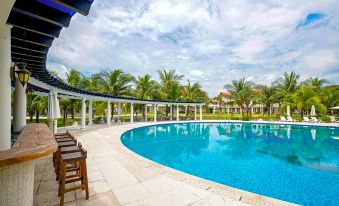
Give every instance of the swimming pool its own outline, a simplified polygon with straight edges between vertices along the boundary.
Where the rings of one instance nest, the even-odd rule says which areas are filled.
[[[236,188],[303,205],[339,205],[339,128],[275,124],[237,123],[180,123],[178,124],[164,124],[137,128],[124,133],[121,138],[122,143],[137,154],[164,165],[193,175]]]

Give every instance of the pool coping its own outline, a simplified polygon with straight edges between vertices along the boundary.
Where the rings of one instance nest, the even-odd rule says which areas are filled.
[[[233,200],[242,202],[251,205],[259,205],[266,206],[270,205],[275,206],[290,205],[297,205],[297,204],[266,196],[247,191],[222,184],[209,180],[187,173],[169,167],[153,161],[142,156],[138,154],[131,150],[122,143],[121,138],[125,133],[134,129],[153,126],[156,125],[161,125],[181,123],[256,123],[277,124],[277,122],[268,122],[246,121],[241,121],[209,120],[203,121],[184,121],[176,122],[178,121],[155,122],[147,122],[147,125],[137,126],[131,128],[125,129],[119,137],[122,148],[132,154],[138,160],[146,161],[156,167],[161,167],[168,171],[168,174],[170,174],[170,177],[183,182],[189,185],[200,189],[203,188],[215,194],[225,196]]]

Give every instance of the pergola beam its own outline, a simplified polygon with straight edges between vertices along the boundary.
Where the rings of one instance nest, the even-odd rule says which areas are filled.
[[[13,10],[19,13],[21,13],[47,22],[61,27],[68,27],[70,23],[71,17],[71,15],[52,8],[44,4],[42,4],[35,0],[17,0],[13,7]]]
[[[7,21],[8,24],[13,26],[19,28],[29,31],[36,32],[36,33],[44,35],[55,38],[59,37],[60,32],[62,27],[54,25],[44,21],[31,17],[18,12],[12,11]]]
[[[91,5],[93,1],[94,0],[71,0],[73,1],[65,0],[53,0],[53,2],[55,2],[61,5],[77,12],[85,16],[87,16],[89,12]]]
[[[39,46],[51,47],[53,42],[54,38],[44,35],[22,29],[14,27],[11,31],[11,38],[14,39],[27,42],[34,44],[41,45]]]

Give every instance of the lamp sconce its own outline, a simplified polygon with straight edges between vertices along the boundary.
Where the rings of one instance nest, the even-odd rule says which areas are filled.
[[[16,62],[14,66],[13,65],[13,69],[14,70],[10,71],[14,73],[12,75],[14,76],[16,72],[16,74],[18,79],[22,85],[24,87],[29,80],[30,74],[31,74],[26,68],[27,64],[22,62]],[[16,68],[17,66],[17,70]]]

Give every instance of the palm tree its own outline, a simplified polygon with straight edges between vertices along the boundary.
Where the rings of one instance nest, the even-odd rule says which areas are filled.
[[[46,109],[47,108],[48,100],[46,96],[35,96],[30,105],[31,108],[34,108],[36,116],[36,122],[39,123],[39,119],[40,113]]]
[[[258,85],[257,87],[260,91],[259,101],[263,104],[265,105],[265,113],[269,111],[269,109],[272,105],[274,102],[274,95],[275,91],[273,87],[270,87],[266,85]]]
[[[63,112],[63,125],[66,125],[66,121],[69,107],[71,100],[67,98],[62,98],[60,101],[60,106]]]
[[[182,91],[181,97],[184,101],[197,102],[206,102],[208,99],[208,95],[201,89],[201,85],[197,83],[194,83],[192,86],[189,79],[188,82],[188,83],[185,87],[184,85],[181,91]],[[187,117],[189,113],[190,108],[188,105],[186,116]]]
[[[327,110],[325,105],[322,103],[320,98],[314,87],[305,86],[301,86],[295,93],[294,96],[292,106],[295,106],[300,112],[300,113],[304,115],[308,113],[306,112],[309,111],[313,105],[317,108],[315,109],[321,113],[326,113]]]
[[[134,92],[135,96],[136,97],[140,99],[150,99],[154,98],[154,97],[157,92],[157,88],[159,87],[158,83],[154,80],[152,80],[150,75],[147,74],[143,76],[140,76],[135,80],[136,88]],[[145,111],[145,105],[141,106],[142,110],[144,120],[146,116]]]
[[[308,86],[312,86],[318,89],[319,89],[324,86],[324,85],[329,83],[329,81],[325,79],[322,79],[317,77],[313,78],[312,77],[310,78],[306,80],[305,79],[305,84]]]
[[[164,70],[159,70],[157,71],[159,75],[160,80],[161,90],[162,94],[160,95],[162,99],[169,100],[176,100],[172,98],[174,98],[178,95],[173,95],[173,92],[177,91],[180,80],[185,76],[177,74],[175,70],[168,70],[162,69]],[[168,106],[166,106],[166,116],[168,116]]]
[[[66,81],[68,85],[74,87],[78,87],[79,83],[81,80],[81,76],[80,72],[74,69],[71,69],[70,71],[66,73]],[[71,117],[73,121],[74,119],[74,112],[75,104],[76,100],[75,99],[71,99],[70,101],[71,109]]]
[[[274,82],[273,81],[273,86],[276,90],[274,97],[275,100],[276,98],[276,101],[285,104],[293,101],[293,95],[299,87],[298,82],[300,75],[299,75],[292,71],[292,72],[289,73],[287,72],[284,73],[284,77],[282,78],[280,78]]]
[[[118,69],[114,69],[116,70],[108,71],[104,71],[100,72],[98,76],[96,76],[97,85],[99,89],[100,92],[105,93],[111,94],[115,96],[130,96],[132,92],[132,82],[134,81],[134,77],[130,75],[125,73],[122,70]],[[111,105],[112,109],[112,116],[113,118],[114,108],[114,104],[113,101]]]
[[[252,101],[253,97],[252,86],[253,88],[253,83],[249,81],[246,81],[245,77],[239,80],[234,80],[230,83],[232,84],[227,84],[223,87],[226,89],[231,93],[231,97],[233,101],[234,104],[236,104],[241,107],[242,111],[243,111],[246,105],[246,110],[248,115],[249,111]]]

